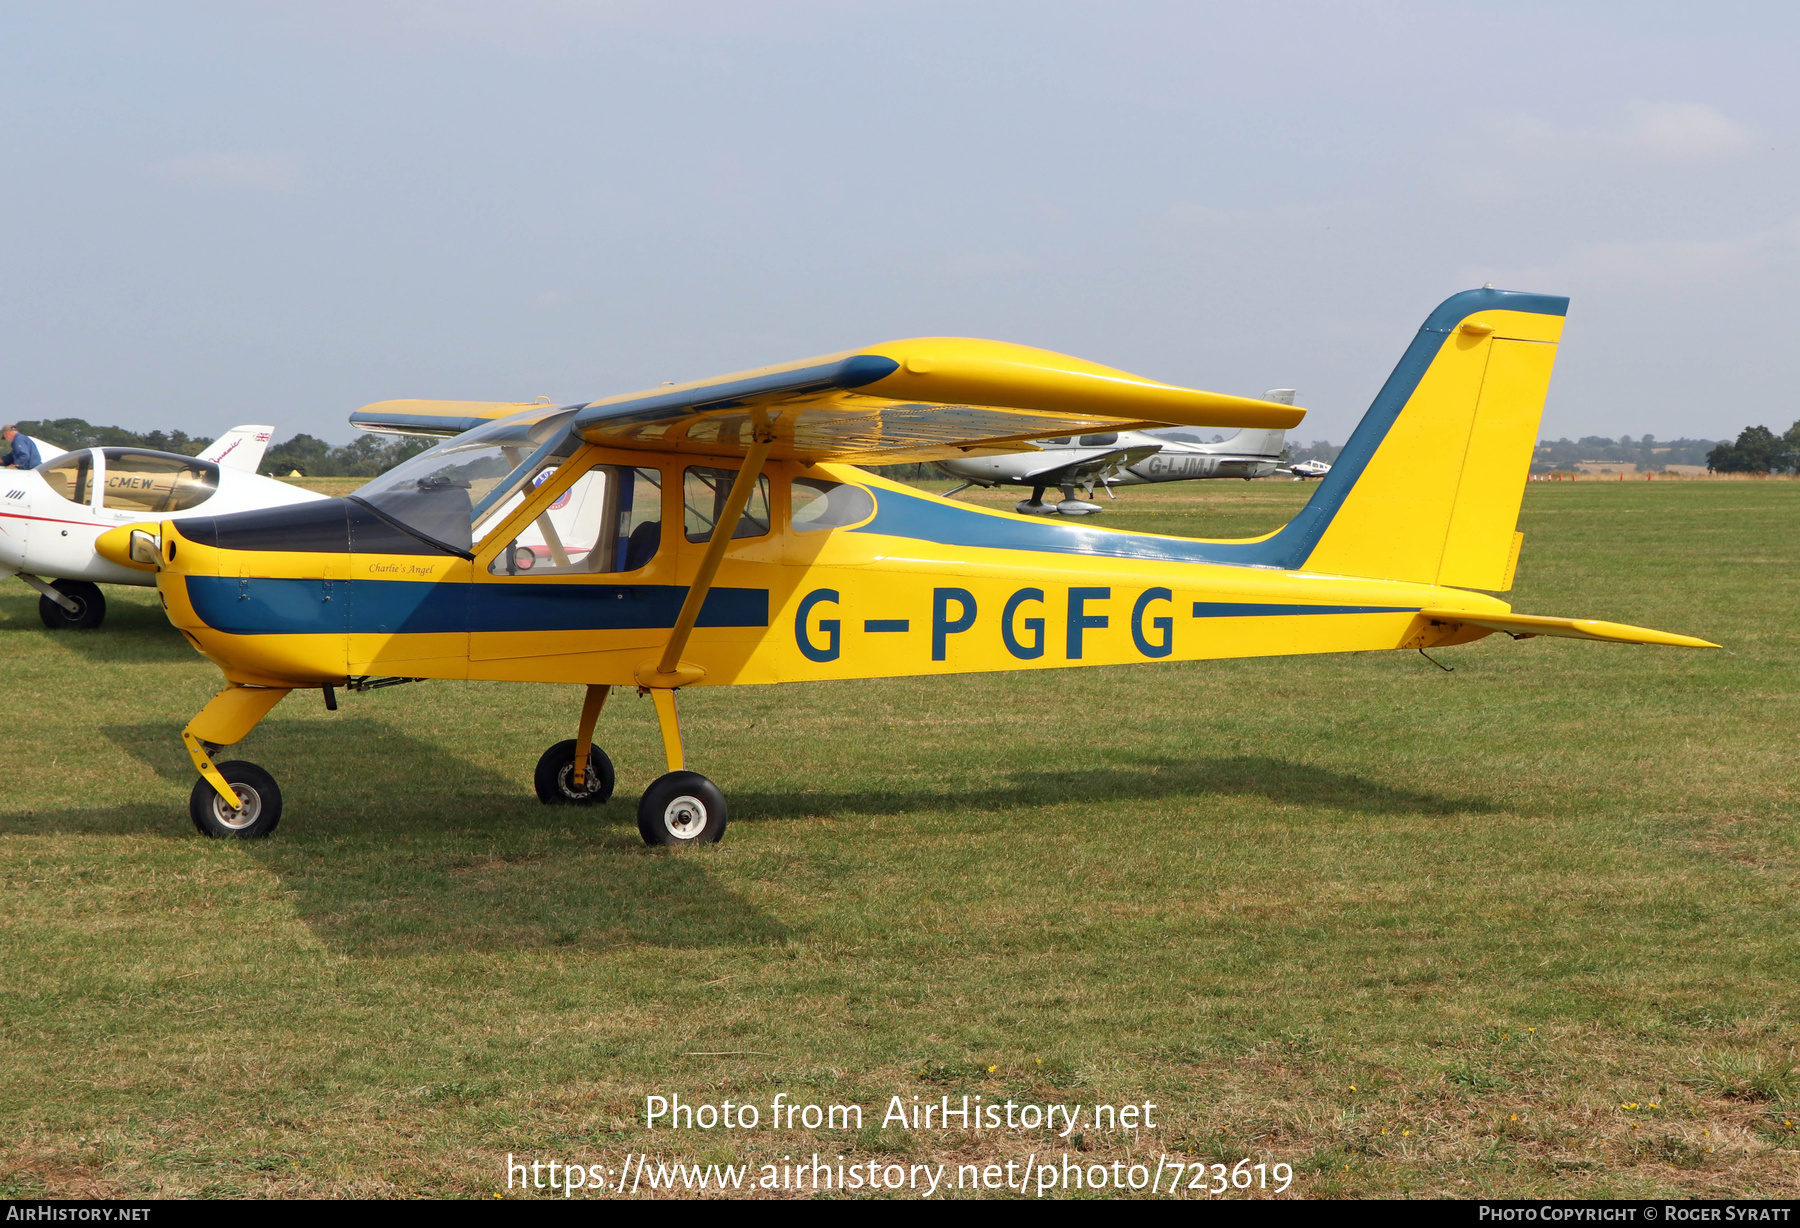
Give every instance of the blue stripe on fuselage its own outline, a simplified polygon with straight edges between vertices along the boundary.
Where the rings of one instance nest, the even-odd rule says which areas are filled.
[[[1215,602],[1193,602],[1192,617],[1248,617],[1382,613],[1417,613],[1420,606],[1371,606]]]
[[[562,584],[515,581],[476,584],[424,581],[370,580],[324,582],[316,580],[188,576],[188,597],[204,624],[228,634],[417,634],[477,632],[671,629],[688,591],[686,586]],[[767,627],[769,598],[767,589],[715,588],[708,593],[697,622],[698,627]]]

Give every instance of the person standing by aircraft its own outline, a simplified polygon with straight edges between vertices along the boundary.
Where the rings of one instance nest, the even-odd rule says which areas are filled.
[[[18,431],[16,425],[8,424],[0,432],[0,438],[3,438],[7,449],[2,467],[8,467],[22,469],[33,469],[42,461],[31,438]]]

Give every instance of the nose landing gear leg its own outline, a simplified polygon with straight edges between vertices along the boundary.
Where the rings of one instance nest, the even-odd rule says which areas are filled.
[[[285,688],[247,687],[233,684],[222,691],[183,730],[182,739],[201,777],[190,795],[190,817],[201,834],[215,838],[255,839],[269,835],[280,821],[283,800],[272,776],[256,765],[242,760],[214,765],[212,756],[220,747],[240,741],[289,691]]]
[[[654,702],[663,739],[668,772],[650,785],[638,803],[638,828],[647,845],[688,845],[717,842],[722,838],[727,822],[727,808],[722,793],[714,783],[699,773],[686,770],[674,688],[646,688]]]

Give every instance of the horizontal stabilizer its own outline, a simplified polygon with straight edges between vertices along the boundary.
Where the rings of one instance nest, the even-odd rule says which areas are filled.
[[[1647,644],[1701,648],[1717,648],[1721,646],[1702,639],[1602,620],[1557,618],[1514,614],[1474,614],[1425,607],[1420,614],[1435,621],[1481,627],[1519,637],[1545,635],[1616,643]]]

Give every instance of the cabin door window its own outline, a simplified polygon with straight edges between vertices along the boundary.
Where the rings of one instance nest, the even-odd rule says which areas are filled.
[[[736,470],[710,467],[689,467],[684,473],[684,528],[687,542],[705,543],[710,541],[715,527],[722,515],[738,474]],[[759,474],[756,488],[752,493],[732,533],[732,540],[765,536],[769,533],[771,524],[768,477]]]
[[[584,473],[493,557],[488,569],[491,575],[513,577],[618,574],[640,570],[653,560],[661,544],[661,473],[655,469],[597,466]],[[540,481],[554,472],[546,469]]]

